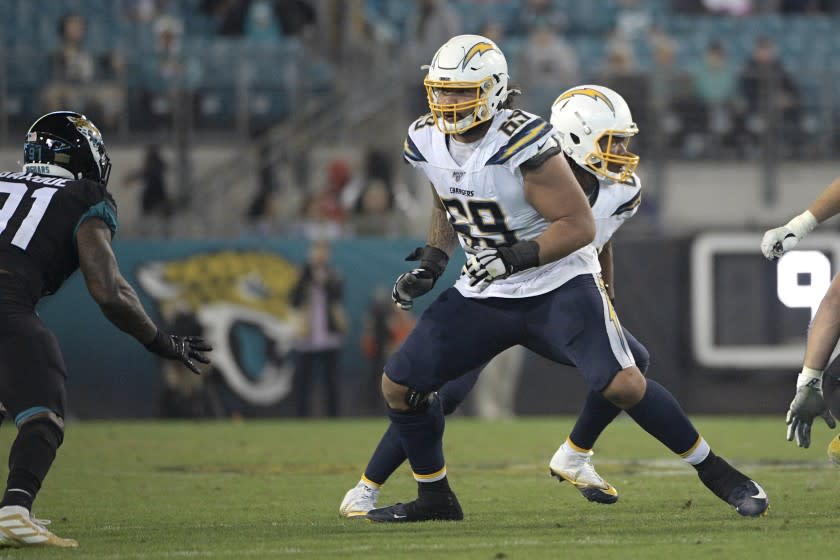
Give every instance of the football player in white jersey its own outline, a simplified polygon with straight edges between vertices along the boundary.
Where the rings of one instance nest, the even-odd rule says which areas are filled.
[[[421,265],[397,278],[392,296],[403,307],[434,287],[458,241],[469,255],[464,275],[428,307],[405,342],[386,364],[381,386],[391,419],[418,483],[418,499],[368,511],[366,518],[380,523],[463,519],[463,512],[447,478],[442,446],[444,413],[434,393],[446,383],[478,367],[508,347],[520,344],[556,362],[576,364],[590,388],[627,413],[641,426],[697,469],[701,479],[715,494],[745,515],[759,515],[767,509],[767,497],[759,485],[713,454],[670,394],[654,381],[647,381],[636,365],[599,274],[593,214],[548,122],[528,112],[504,108],[509,94],[507,62],[498,47],[484,36],[463,35],[452,38],[436,52],[424,81],[432,114],[411,124],[404,146],[407,158],[431,180],[435,199],[427,245],[409,256]]]
[[[638,156],[627,151],[630,137],[636,133],[629,110],[614,114],[604,102],[599,103],[595,94],[610,96],[616,105],[626,106],[620,95],[604,87],[587,85],[573,88],[557,97],[551,123],[562,138],[577,137],[578,143],[571,142],[565,151],[568,163],[589,200],[596,224],[594,245],[598,253],[607,292],[614,299],[611,238],[621,225],[637,212],[641,198],[641,181],[632,171],[638,163]],[[552,457],[549,471],[561,481],[568,480],[590,501],[612,505],[618,500],[618,491],[599,475],[591,464],[592,448],[598,436],[620,411],[595,391],[591,391],[571,435]],[[382,486],[390,476],[406,459],[395,428],[391,424],[382,437],[369,461],[359,482],[346,493],[338,511],[342,517],[362,516],[375,507]],[[449,415],[462,403],[474,386],[482,370],[482,366],[446,384],[436,393],[445,415]],[[602,150],[595,140],[600,134],[601,130],[626,130],[626,138],[609,146],[610,158],[619,158],[612,165],[622,165],[616,172],[591,168],[585,164],[588,155]],[[625,328],[623,332],[638,367],[644,374],[649,362],[649,351]],[[565,117],[572,111],[579,112],[589,122],[597,121],[601,124],[598,134],[586,134],[577,119]],[[578,98],[580,90],[591,94]]]
[[[821,416],[830,428],[836,428],[836,423],[831,413],[838,413],[837,377],[824,377],[824,371],[840,337],[840,274],[832,281],[817,310],[809,329],[803,367],[797,379],[795,396],[789,407],[786,418],[788,442],[795,439],[797,446],[805,448],[810,447],[812,422]],[[784,225],[770,230],[764,234],[761,244],[761,250],[765,257],[771,260],[779,258],[792,249],[820,223],[840,213],[840,177],[837,177],[807,209]],[[835,369],[836,359],[831,369]]]

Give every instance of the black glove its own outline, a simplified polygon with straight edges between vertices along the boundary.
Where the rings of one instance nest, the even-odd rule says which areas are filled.
[[[449,257],[444,251],[429,245],[416,249],[406,257],[405,261],[420,261],[420,267],[414,269],[399,276],[392,290],[392,299],[402,310],[410,310],[413,305],[413,300],[431,290],[448,263]]]
[[[211,362],[202,352],[212,351],[212,347],[199,336],[185,336],[169,335],[158,329],[154,339],[145,346],[150,352],[167,359],[180,361],[196,374],[201,373],[194,363],[193,359],[205,364]]]

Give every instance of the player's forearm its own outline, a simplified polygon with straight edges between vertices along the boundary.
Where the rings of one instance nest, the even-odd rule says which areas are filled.
[[[613,254],[611,241],[608,241],[603,247],[599,255],[599,260],[602,272],[602,277],[606,285],[608,296],[611,300],[615,299],[614,275],[613,270]]]
[[[427,244],[443,251],[450,257],[453,253],[458,243],[457,235],[452,225],[449,221],[446,211],[436,206],[432,210],[432,216],[427,240]]]
[[[827,364],[840,336],[840,276],[837,276],[831,284],[818,309],[808,333],[807,344],[804,363],[806,367],[818,370],[824,370]]]
[[[816,218],[817,222],[821,222],[839,213],[840,213],[840,177],[838,177],[823,191],[808,209],[813,215]]]
[[[147,315],[135,290],[121,277],[118,288],[112,296],[99,303],[101,311],[106,318],[119,329],[132,336],[145,346],[156,336],[157,328],[153,321]]]
[[[595,237],[595,224],[591,213],[581,213],[577,215],[565,217],[553,222],[536,240],[539,247],[539,264],[543,265],[561,259],[591,243]]]

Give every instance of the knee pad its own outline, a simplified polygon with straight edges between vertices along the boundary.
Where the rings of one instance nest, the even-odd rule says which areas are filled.
[[[427,409],[433,400],[435,393],[433,392],[421,392],[411,388],[408,388],[405,397],[405,402],[408,406],[410,411],[417,412],[421,412]]]

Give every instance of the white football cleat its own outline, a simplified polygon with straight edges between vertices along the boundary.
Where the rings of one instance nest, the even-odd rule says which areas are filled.
[[[78,547],[78,541],[71,539],[67,539],[56,536],[45,527],[50,521],[32,518],[29,511],[25,508],[20,506],[4,506],[0,511],[0,545],[20,547],[31,546],[50,546],[66,548],[73,548]]]
[[[602,478],[596,471],[591,462],[592,451],[580,452],[570,449],[565,442],[553,456],[550,462],[550,474],[557,478],[559,482],[568,481],[578,489],[587,500],[604,504],[612,504],[618,501],[618,493],[616,489]]]
[[[369,510],[375,509],[380,490],[369,485],[361,480],[357,485],[349,490],[346,494],[340,506],[339,511],[340,516],[348,518],[361,516],[365,516]]]

